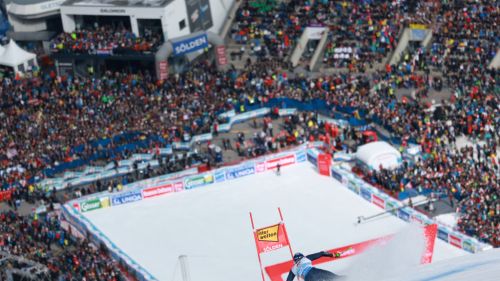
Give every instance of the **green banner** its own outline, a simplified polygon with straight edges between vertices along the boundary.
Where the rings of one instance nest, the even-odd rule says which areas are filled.
[[[99,198],[95,198],[95,199],[88,200],[82,203],[81,204],[81,211],[84,212],[90,211],[94,210],[99,209],[102,207],[101,202]]]

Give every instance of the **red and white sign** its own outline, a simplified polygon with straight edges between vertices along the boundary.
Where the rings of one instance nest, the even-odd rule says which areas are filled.
[[[168,65],[168,61],[164,60],[166,61],[160,61],[159,64],[159,74],[160,80],[164,80],[168,78],[169,70]]]
[[[271,170],[276,168],[278,163],[282,166],[281,167],[294,164],[296,163],[295,157],[294,153],[289,155],[273,159],[267,160],[266,162],[266,166],[267,170]]]
[[[323,153],[318,155],[318,159],[317,162],[319,174],[326,176],[330,176],[331,158],[331,156],[332,155]]]
[[[450,243],[451,244],[459,248],[462,248],[462,242],[461,238],[455,236],[451,234],[449,235]]]
[[[265,172],[266,168],[266,163],[264,162],[259,162],[261,163],[256,163],[255,166],[256,173],[260,173]]]
[[[228,60],[226,54],[226,50],[224,45],[221,45],[216,47],[216,54],[217,62],[219,66],[224,66],[228,64]]]
[[[143,198],[149,198],[158,196],[170,193],[175,192],[181,191],[183,189],[183,185],[182,181],[177,183],[172,183],[164,185],[153,187],[147,188],[142,190],[142,194]]]
[[[384,199],[383,199],[379,197],[374,194],[372,196],[372,203],[379,207],[384,209],[385,207],[385,203]]]

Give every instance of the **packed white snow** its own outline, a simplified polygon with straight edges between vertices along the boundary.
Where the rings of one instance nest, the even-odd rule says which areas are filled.
[[[390,278],[385,278],[384,281],[399,281],[403,280],[408,281],[469,281],[498,281],[500,274],[500,249],[495,249],[463,257],[444,260],[429,265],[419,266],[412,268],[400,275],[395,275]]]
[[[403,267],[416,261],[412,253],[419,252],[420,244],[405,222],[388,214],[356,225],[357,217],[378,214],[383,210],[369,203],[346,188],[332,178],[318,175],[309,162],[282,168],[282,176],[268,172],[169,195],[128,204],[84,213],[88,219],[120,248],[157,278],[162,281],[181,280],[178,255],[186,255],[192,280],[215,281],[235,280],[246,281],[261,280],[259,266],[248,211],[253,213],[256,228],[272,225],[280,221],[276,207],[281,207],[293,250],[307,254],[343,246],[399,232],[404,233],[395,245],[380,252],[386,256],[355,257],[324,264],[319,266],[342,274],[348,274],[361,267],[384,267],[389,270],[398,264]],[[434,261],[465,255],[464,251],[436,239]],[[291,259],[288,249],[281,250],[262,255],[264,265],[270,265]],[[399,249],[403,244],[408,248]]]

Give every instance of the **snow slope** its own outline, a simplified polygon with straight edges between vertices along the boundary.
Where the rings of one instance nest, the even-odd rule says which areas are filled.
[[[359,225],[355,224],[358,216],[369,216],[383,211],[354,194],[332,178],[320,176],[308,162],[283,168],[281,177],[268,172],[169,195],[84,213],[91,222],[127,254],[161,281],[181,280],[178,255],[187,255],[192,280],[215,281],[233,280],[252,281],[261,279],[248,211],[253,211],[254,220],[257,228],[280,222],[276,207],[281,207],[293,250],[308,253],[334,248],[398,232],[408,227],[407,223],[390,215],[385,215]],[[436,239],[434,261],[461,256],[468,253]],[[283,249],[262,256],[265,266],[291,259],[287,249]],[[353,268],[353,258],[325,264],[320,267],[342,272]],[[397,261],[399,252],[392,253]],[[413,243],[412,239],[407,239],[409,244]]]
[[[409,271],[402,275],[384,279],[386,281],[433,281],[437,280],[442,281],[496,281],[500,280],[500,249],[494,249],[472,255],[468,255],[465,257],[455,258],[427,265],[420,266]]]

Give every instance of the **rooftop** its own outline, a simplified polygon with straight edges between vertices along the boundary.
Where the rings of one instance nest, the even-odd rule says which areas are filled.
[[[88,6],[109,7],[164,7],[174,0],[68,0],[62,5],[67,6]]]

